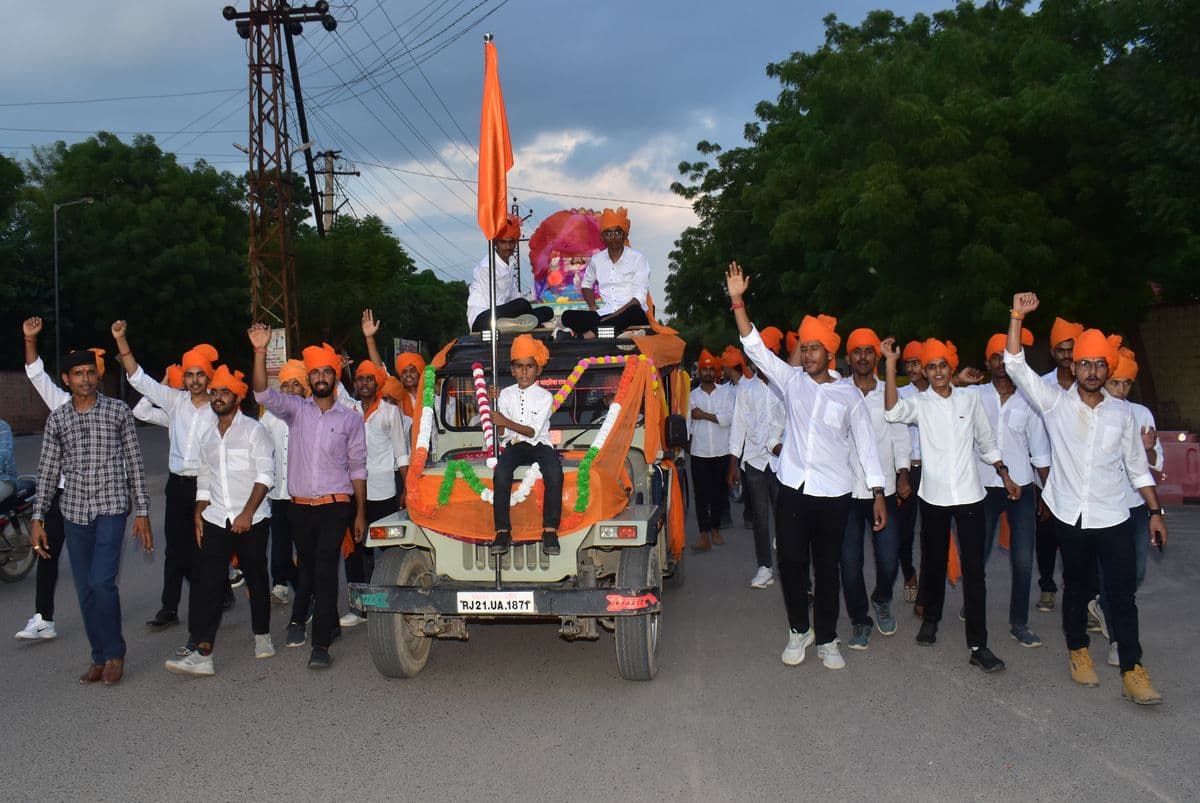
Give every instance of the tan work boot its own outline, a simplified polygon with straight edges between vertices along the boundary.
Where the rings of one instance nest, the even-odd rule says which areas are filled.
[[[711,550],[712,546],[709,539],[709,532],[701,532],[699,540],[691,545],[692,551],[699,552],[705,552]]]
[[[1123,693],[1123,698],[1131,700],[1140,705],[1156,705],[1162,703],[1162,697],[1153,686],[1145,669],[1140,663],[1135,665],[1133,669],[1122,673]]]
[[[718,530],[714,529],[711,533],[711,540],[714,545],[725,545],[725,540]]]
[[[1081,685],[1088,687],[1097,687],[1099,683],[1099,678],[1096,672],[1094,663],[1088,648],[1083,648],[1069,651],[1069,658],[1070,672],[1072,680]]]

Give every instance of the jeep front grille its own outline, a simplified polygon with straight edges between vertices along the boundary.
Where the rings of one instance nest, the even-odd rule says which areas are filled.
[[[506,555],[501,556],[503,570],[549,571],[551,559],[542,552],[540,541],[520,544],[514,544]],[[489,554],[488,544],[477,544],[463,543],[463,568],[470,570],[495,570],[496,557]]]

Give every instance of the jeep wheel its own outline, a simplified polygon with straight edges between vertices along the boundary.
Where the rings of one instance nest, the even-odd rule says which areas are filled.
[[[386,677],[414,677],[424,668],[429,656],[433,639],[423,634],[421,617],[392,613],[371,611],[367,621],[368,639],[371,656],[378,671]],[[426,550],[394,547],[383,550],[377,558],[371,581],[373,585],[429,586],[432,579],[432,564]]]
[[[616,616],[615,638],[618,668],[622,677],[628,680],[652,680],[657,672],[657,657],[659,638],[660,613],[650,613],[634,616]],[[662,570],[657,549],[653,544],[640,547],[622,549],[620,556],[616,579],[617,585],[624,588],[646,586],[662,589]]]

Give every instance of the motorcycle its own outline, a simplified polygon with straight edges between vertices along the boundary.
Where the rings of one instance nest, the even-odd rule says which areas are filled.
[[[33,477],[20,477],[16,491],[0,502],[0,582],[17,582],[29,574],[35,564],[37,556],[31,545],[32,519],[36,498],[36,487],[28,482]]]

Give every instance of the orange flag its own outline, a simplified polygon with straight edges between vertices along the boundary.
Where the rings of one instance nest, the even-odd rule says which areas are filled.
[[[512,168],[514,161],[502,91],[499,78],[496,50],[489,33],[485,38],[485,70],[481,114],[479,155],[477,220],[486,239],[494,240],[507,221],[507,171]]]

